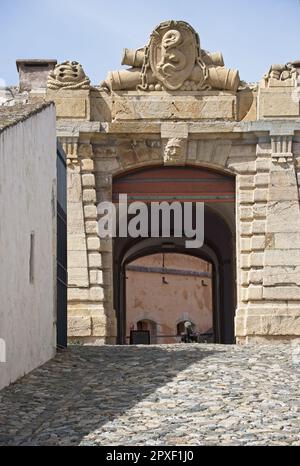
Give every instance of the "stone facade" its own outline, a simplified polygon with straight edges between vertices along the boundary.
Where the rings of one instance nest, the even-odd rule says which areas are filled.
[[[111,73],[100,86],[91,87],[81,67],[72,75],[68,70],[68,86],[53,84],[53,77],[60,77],[53,71],[44,98],[55,102],[57,113],[57,132],[68,157],[68,195],[69,335],[71,339],[92,344],[116,342],[116,315],[114,310],[112,269],[113,263],[112,241],[99,238],[97,227],[97,203],[103,200],[111,200],[114,176],[133,170],[154,166],[174,165],[204,167],[234,176],[236,181],[235,218],[236,264],[236,295],[235,334],[237,343],[282,341],[300,338],[300,235],[299,186],[300,149],[299,62],[273,66],[258,84],[248,84],[240,80],[237,70],[226,69],[221,53],[209,53],[200,47],[199,37],[190,25],[180,21],[168,21],[158,26],[151,35],[148,45],[138,50],[125,50],[123,63],[132,67]]]

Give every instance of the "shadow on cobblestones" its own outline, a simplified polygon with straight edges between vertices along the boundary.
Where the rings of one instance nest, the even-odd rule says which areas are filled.
[[[201,345],[171,345],[163,347],[134,346],[70,347],[68,351],[58,354],[55,359],[44,365],[0,393],[0,445],[78,445],[86,435],[118,417],[161,387],[167,384],[183,370],[215,352]]]

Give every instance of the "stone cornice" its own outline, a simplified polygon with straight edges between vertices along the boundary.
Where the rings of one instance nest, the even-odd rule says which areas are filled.
[[[262,120],[246,122],[216,121],[182,122],[176,122],[154,121],[150,122],[140,121],[105,122],[70,120],[57,120],[57,137],[77,137],[81,134],[89,135],[95,137],[107,134],[115,135],[124,134],[161,134],[165,132],[165,128],[169,126],[176,127],[177,124],[180,129],[183,125],[188,135],[215,135],[234,138],[252,134],[256,137],[267,136],[291,136],[300,131],[300,121],[296,120]]]

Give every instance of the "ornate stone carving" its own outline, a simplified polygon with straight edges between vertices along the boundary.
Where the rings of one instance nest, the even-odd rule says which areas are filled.
[[[272,161],[275,163],[285,163],[293,161],[292,144],[293,137],[289,136],[285,135],[287,136],[273,136],[271,137],[271,141],[272,153],[271,151]]]
[[[211,54],[200,48],[199,36],[189,24],[183,21],[172,21],[162,22],[152,33],[148,45],[135,51],[125,49],[122,64],[132,66],[128,69],[111,72],[102,84],[102,88],[111,91],[140,89],[146,91],[156,91],[163,90],[174,91],[178,90],[185,91],[193,91],[209,89],[216,89],[236,91],[240,83],[238,71],[225,68],[222,55],[218,53]]]
[[[48,89],[58,90],[59,89],[90,89],[90,80],[86,75],[82,67],[78,62],[74,61],[66,61],[62,63],[55,66],[54,70],[50,72],[48,79],[47,84]]]
[[[272,80],[281,81],[285,81],[292,78],[292,79],[296,79],[299,77],[300,71],[300,61],[296,61],[292,62],[288,62],[288,63],[283,65],[281,64],[272,64],[268,72],[264,76],[264,78],[267,84],[272,84]]]
[[[186,142],[184,139],[178,138],[169,138],[166,145],[165,145],[163,158],[165,164],[169,164],[181,162],[180,161],[184,158],[185,154],[185,146]]]
[[[77,163],[78,161],[78,137],[59,137],[59,140],[67,157],[67,162]]]
[[[173,90],[179,89],[192,73],[197,57],[197,43],[192,30],[189,25],[182,22],[178,28],[172,28],[173,24],[164,23],[157,28],[151,36],[149,44],[149,61],[154,78],[163,85],[166,89]],[[202,75],[202,82],[204,78]]]

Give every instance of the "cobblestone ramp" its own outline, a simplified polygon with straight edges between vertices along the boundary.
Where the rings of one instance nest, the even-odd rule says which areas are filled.
[[[300,360],[299,347],[291,345],[265,346],[233,346],[225,345],[177,344],[157,346],[131,346],[71,347],[65,352],[58,354],[56,358],[9,387],[0,392],[0,445],[222,445],[300,445]]]

